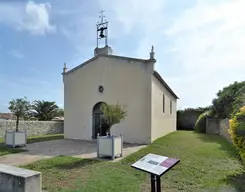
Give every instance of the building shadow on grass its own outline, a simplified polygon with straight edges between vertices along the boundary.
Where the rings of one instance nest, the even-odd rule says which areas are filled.
[[[216,143],[220,145],[220,150],[227,152],[227,153],[230,157],[234,157],[240,160],[241,161],[240,157],[237,150],[235,148],[232,143],[227,140],[221,136],[219,135],[200,134],[198,133],[197,132],[196,137],[205,142],[212,143]],[[245,192],[245,166],[242,166],[242,171],[239,173],[227,176],[224,180],[236,190],[236,192]],[[242,165],[242,162],[241,163]]]
[[[197,138],[205,142],[210,143],[216,143],[220,145],[220,150],[227,152],[227,154],[231,157],[239,158],[239,156],[238,152],[233,145],[233,144],[221,136],[219,135],[212,135],[206,134],[196,133],[196,138]]]
[[[236,174],[228,176],[225,180],[226,182],[236,189],[237,192],[245,192],[245,168],[244,166],[244,171],[241,173]]]

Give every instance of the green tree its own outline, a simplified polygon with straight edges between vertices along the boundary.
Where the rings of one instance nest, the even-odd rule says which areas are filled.
[[[26,100],[28,99],[25,97],[23,98],[13,99],[13,100],[9,102],[9,106],[8,108],[11,112],[15,114],[17,119],[16,122],[16,132],[18,132],[18,128],[19,122],[20,117],[24,117],[28,112],[30,109],[30,102]]]
[[[217,93],[217,98],[214,99],[212,103],[213,103],[213,109],[216,117],[223,118],[230,118],[232,113],[234,109],[233,106],[236,99],[239,96],[240,92],[238,91],[244,87],[245,87],[245,81],[241,81],[243,82],[235,82],[225,87]]]
[[[241,107],[245,106],[245,86],[240,89],[239,90],[237,93],[237,97],[233,103],[232,104],[233,109],[232,116],[232,117],[238,113]]]
[[[64,117],[64,109],[63,108],[59,108],[55,111],[54,116],[57,117]]]
[[[238,150],[242,160],[245,164],[245,106],[241,108],[240,108],[238,112],[234,115],[232,119],[229,120],[230,124],[230,126],[229,133],[233,142],[233,143]]]
[[[124,120],[127,115],[126,107],[119,104],[112,104],[110,105],[106,104],[102,104],[101,109],[101,110],[103,114],[103,119],[104,123],[103,123],[107,130],[105,131],[109,133],[110,136],[110,130],[112,126],[121,122],[121,120]]]
[[[35,100],[32,105],[32,109],[34,110],[34,116],[40,121],[48,121],[53,119],[57,113],[57,110],[60,108],[54,103],[56,102],[45,101],[41,100],[43,101]]]

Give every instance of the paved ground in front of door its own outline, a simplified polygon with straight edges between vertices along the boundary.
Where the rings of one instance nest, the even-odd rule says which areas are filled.
[[[31,144],[27,144],[27,146],[23,148],[28,150],[29,151],[20,153],[14,154],[12,154],[0,157],[0,163],[5,164],[18,166],[19,165],[29,164],[38,160],[45,159],[60,155],[72,156],[76,157],[85,158],[95,158],[97,157],[96,148],[96,142],[94,141],[72,140],[67,139],[63,139],[61,140],[57,140],[42,142],[35,143]],[[118,161],[126,156],[133,153],[146,146],[147,145],[145,145],[124,144],[123,154],[122,158],[117,158],[113,161]]]

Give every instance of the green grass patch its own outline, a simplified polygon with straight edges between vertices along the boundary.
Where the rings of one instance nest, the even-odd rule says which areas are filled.
[[[11,148],[3,146],[1,146],[0,149],[0,156],[4,156],[5,155],[18,153],[28,151],[20,148]]]
[[[144,178],[141,173],[137,172],[128,166],[120,163],[114,163],[97,160],[89,159],[82,159],[74,157],[64,156],[59,156],[47,160],[43,160],[27,165],[21,167],[42,172],[43,182],[43,189],[54,192],[60,191],[64,192],[79,191],[95,192],[116,191],[123,191],[127,192],[134,191],[139,191],[141,182]]]
[[[28,144],[39,142],[49,141],[51,140],[55,140],[64,139],[64,134],[51,134],[49,135],[33,136],[28,138],[27,141]]]
[[[101,192],[107,191],[108,192],[118,191],[133,192],[139,191],[146,192],[150,191],[150,182],[149,175],[140,171],[130,168],[131,164],[146,154],[151,153],[178,158],[182,161],[178,165],[162,177],[163,190],[168,192],[183,191],[193,192],[200,191],[220,191],[224,190],[231,191],[231,188],[235,188],[238,191],[245,191],[245,171],[237,157],[236,151],[231,144],[219,136],[200,134],[188,131],[178,131],[157,140],[148,146],[129,156],[118,162],[108,162],[89,159],[85,159],[63,156],[56,157],[46,160],[42,160],[23,167],[34,170],[41,171],[43,175],[43,185],[44,189],[54,192],[58,191],[67,192],[76,192],[81,191],[92,192],[96,191]]]
[[[35,136],[27,138],[27,143],[29,144],[39,142],[49,141],[51,140],[64,139],[64,135],[62,134],[51,134],[53,135],[49,135]],[[6,147],[4,145],[4,138],[0,138],[0,156],[11,154],[23,152],[27,151],[27,150],[19,148],[18,146],[18,148],[14,148]]]

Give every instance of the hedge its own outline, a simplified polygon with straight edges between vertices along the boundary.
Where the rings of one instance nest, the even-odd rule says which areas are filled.
[[[207,111],[203,113],[198,117],[198,118],[195,125],[194,130],[197,132],[202,133],[206,133],[206,120],[208,116],[210,116],[211,111]]]
[[[231,120],[230,118],[230,126],[229,133],[233,142],[234,146],[238,149],[239,154],[244,163],[245,163],[245,106],[239,109],[241,110],[235,114]]]
[[[200,108],[187,108],[183,110],[178,110],[177,113],[177,130],[194,130],[195,124],[198,118],[205,110],[206,109]]]

